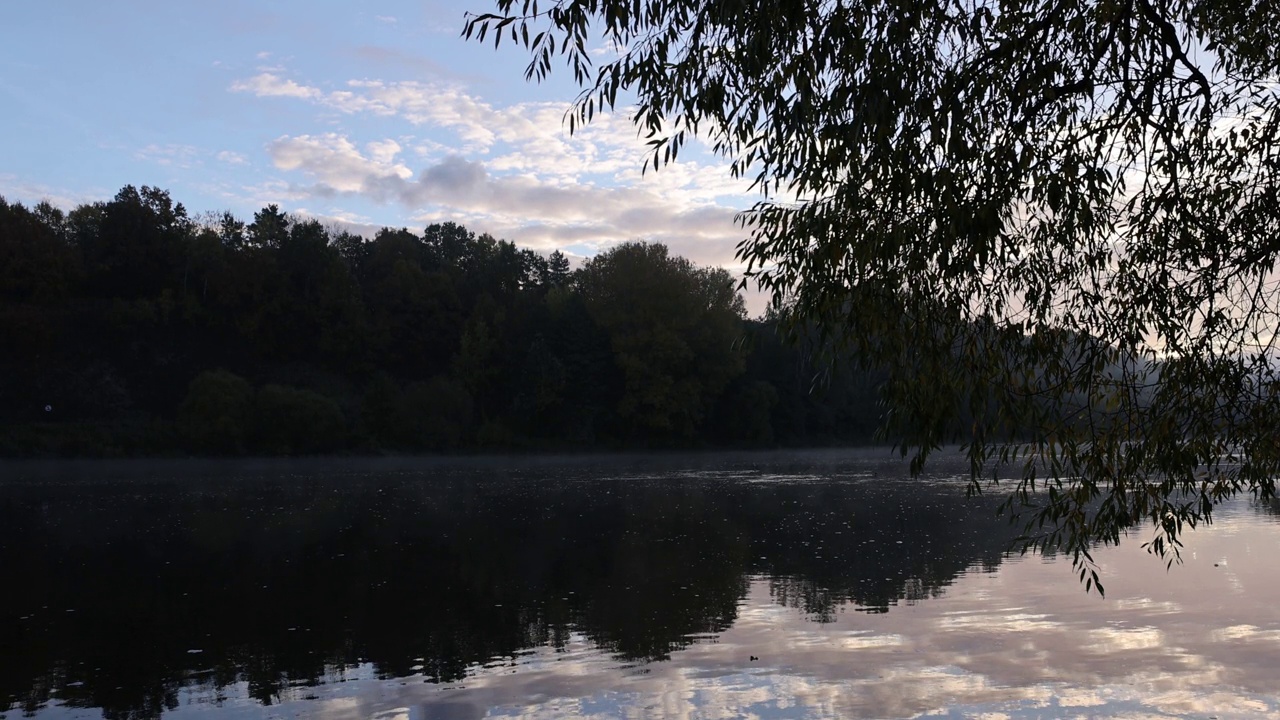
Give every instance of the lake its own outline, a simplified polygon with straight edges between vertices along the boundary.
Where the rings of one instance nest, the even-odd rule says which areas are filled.
[[[512,718],[1280,717],[1280,564],[1280,516],[1274,506],[1242,500],[1221,507],[1213,525],[1188,535],[1182,563],[1170,569],[1141,548],[1147,529],[1096,555],[1107,596],[1085,593],[1066,558],[1009,553],[1015,530],[994,515],[999,496],[964,497],[965,465],[958,456],[941,456],[913,481],[897,457],[883,449],[800,453],[531,459],[38,463],[0,465],[0,718],[362,718],[436,720]]]

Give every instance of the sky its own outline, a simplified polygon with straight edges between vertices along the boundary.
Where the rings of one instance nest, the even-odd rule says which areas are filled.
[[[164,187],[193,214],[228,210],[246,221],[267,204],[371,235],[383,225],[419,231],[430,223],[452,221],[544,253],[559,249],[578,259],[631,239],[660,242],[697,263],[738,269],[733,250],[744,234],[733,216],[756,200],[744,181],[731,178],[726,162],[695,142],[682,150],[680,163],[642,174],[646,150],[626,111],[601,116],[571,137],[563,116],[578,90],[564,67],[542,84],[523,79],[527,56],[521,47],[462,40],[464,13],[494,10],[487,0],[394,0],[356,3],[321,0],[220,0],[216,2],[51,0],[7,4],[0,37],[0,197],[29,204],[45,200],[64,207],[111,198],[124,185]]]

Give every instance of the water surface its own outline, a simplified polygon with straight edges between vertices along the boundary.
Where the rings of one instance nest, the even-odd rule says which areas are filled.
[[[1007,553],[1014,531],[994,515],[998,497],[963,498],[963,463],[943,457],[916,481],[885,450],[844,452],[554,460],[71,463],[0,466],[0,709],[8,717],[278,717],[471,719],[489,717],[1028,717],[1280,717],[1274,670],[1280,660],[1280,527],[1269,508],[1242,501],[1223,507],[1214,525],[1189,536],[1183,564],[1170,570],[1140,549],[1143,533],[1098,554],[1107,598],[1084,593],[1064,559]]]

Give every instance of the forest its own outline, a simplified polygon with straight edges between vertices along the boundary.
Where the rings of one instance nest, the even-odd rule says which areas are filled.
[[[161,188],[125,186],[109,201],[81,205],[67,212],[46,202],[32,206],[0,201],[0,455],[58,457],[608,451],[627,449],[813,446],[869,443],[878,424],[877,374],[831,367],[811,343],[785,341],[775,314],[748,319],[735,277],[723,269],[700,267],[657,244],[628,241],[573,266],[561,252],[544,255],[453,223],[432,224],[420,233],[384,227],[371,239],[267,206],[247,221],[228,212],[193,214]]]

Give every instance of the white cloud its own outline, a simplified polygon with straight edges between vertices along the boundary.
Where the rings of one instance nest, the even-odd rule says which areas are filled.
[[[345,137],[335,134],[315,136],[283,137],[269,144],[268,151],[276,167],[286,171],[301,170],[319,181],[320,194],[325,195],[335,192],[373,194],[384,201],[387,197],[383,188],[388,181],[409,179],[414,174],[406,166],[392,162],[399,148],[395,142],[373,143],[375,157],[366,157]],[[395,147],[392,151],[387,143]]]
[[[110,197],[115,193],[115,189],[98,188],[85,191],[70,191],[64,188],[60,189],[46,185],[19,179],[17,175],[9,173],[0,173],[0,197],[12,202],[21,202],[32,205],[42,202],[48,202],[55,206],[68,210],[83,204],[88,204],[106,197]]]
[[[199,163],[200,150],[194,146],[179,144],[150,144],[134,152],[137,159],[153,162],[160,166],[169,167],[190,168]]]
[[[385,164],[393,161],[396,156],[402,149],[398,142],[394,140],[388,139],[389,140],[369,142],[366,146],[371,158],[376,162]]]
[[[302,86],[291,80],[282,78],[275,73],[265,72],[245,80],[238,81],[232,84],[231,90],[238,92],[248,92],[260,97],[289,97],[303,99],[318,99],[323,94],[318,89]]]
[[[394,24],[398,23],[398,19],[393,16],[378,15],[374,17],[378,21],[387,24]]]
[[[451,220],[542,251],[560,247],[585,256],[619,242],[637,239],[663,243],[694,262],[737,268],[734,251],[746,234],[734,221],[737,212],[749,206],[748,181],[732,178],[726,166],[695,139],[682,152],[681,161],[641,175],[649,151],[625,109],[600,115],[571,136],[564,121],[570,105],[564,102],[526,102],[497,107],[455,82],[391,82],[378,79],[354,79],[333,90],[301,84],[271,72],[236,82],[231,89],[260,97],[297,98],[338,113],[332,123],[342,131],[321,135],[282,136],[267,146],[276,169],[305,176],[289,183],[289,196],[309,203],[311,198],[327,201],[346,195],[406,208],[416,222]],[[394,139],[360,137],[361,120],[403,123],[415,129]],[[763,309],[763,299],[752,296],[752,310]]]
[[[231,151],[224,150],[219,152],[216,157],[221,162],[231,165],[243,165],[247,164],[248,160],[243,154]]]
[[[299,218],[316,220],[325,226],[338,231],[344,231],[367,238],[372,238],[386,226],[373,222],[370,218],[340,209],[334,209],[328,212],[318,211],[313,211],[303,207],[292,209],[290,214]]]
[[[665,196],[668,201],[684,204],[711,203],[731,198],[738,209],[747,204],[746,193],[749,183],[732,177],[724,163],[712,158],[696,143],[685,152],[694,159],[678,162],[641,176],[640,170],[649,151],[625,111],[601,114],[571,138],[564,123],[568,102],[529,102],[498,108],[457,86],[443,83],[398,82],[390,83],[379,80],[350,80],[346,89],[329,92],[295,83],[268,72],[232,85],[234,90],[254,93],[261,97],[292,97],[309,100],[349,115],[367,114],[379,117],[398,117],[413,125],[451,131],[460,142],[452,150],[470,156],[485,156],[487,168],[494,173],[525,174],[553,184],[579,184],[585,181],[614,185],[639,184]]]
[[[631,239],[663,241],[695,260],[723,264],[730,262],[734,243],[741,233],[733,221],[735,210],[723,206],[673,203],[661,193],[647,187],[603,187],[584,184],[563,186],[546,183],[531,175],[493,175],[483,163],[452,155],[415,172],[395,160],[401,151],[398,141],[388,140],[367,143],[364,154],[345,136],[331,134],[320,136],[281,137],[267,147],[277,169],[306,173],[315,183],[300,190],[303,196],[331,197],[338,194],[357,194],[381,203],[397,203],[413,211],[430,213],[442,209],[476,227],[513,240],[542,248],[585,243],[596,248]]]

